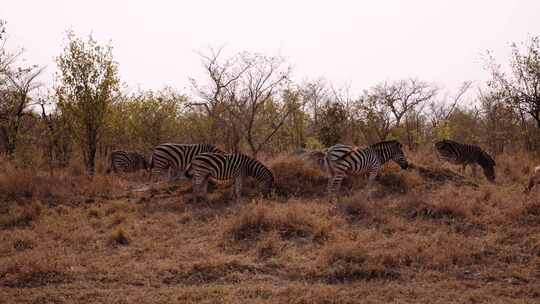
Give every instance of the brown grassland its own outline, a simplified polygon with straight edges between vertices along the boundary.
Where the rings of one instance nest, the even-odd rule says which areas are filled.
[[[346,181],[342,198],[333,206],[324,196],[327,179],[322,172],[298,158],[283,156],[267,161],[276,175],[276,188],[271,200],[262,200],[254,184],[246,185],[244,198],[238,203],[231,202],[228,184],[218,184],[210,194],[208,202],[196,204],[191,201],[191,185],[185,182],[148,192],[133,191],[146,181],[141,175],[106,176],[97,174],[91,181],[74,167],[54,174],[18,169],[3,161],[0,167],[0,303],[540,303],[540,189],[535,189],[528,195],[521,193],[529,174],[537,163],[531,156],[523,153],[497,156],[497,184],[490,184],[480,175],[474,179],[468,171],[464,180],[449,174],[447,169],[458,170],[455,166],[439,163],[428,150],[408,155],[411,162],[430,169],[401,171],[396,164],[387,164],[370,198],[366,199],[365,178],[359,177]]]

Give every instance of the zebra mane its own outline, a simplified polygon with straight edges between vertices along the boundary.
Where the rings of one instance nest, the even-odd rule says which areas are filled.
[[[401,149],[402,145],[399,141],[395,140],[388,140],[386,141],[382,141],[374,144],[369,147],[376,148],[378,148],[382,146],[391,145],[398,145]]]

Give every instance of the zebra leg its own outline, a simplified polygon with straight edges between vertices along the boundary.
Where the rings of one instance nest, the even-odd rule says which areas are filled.
[[[343,179],[344,179],[345,175],[343,174],[335,174],[329,179],[328,184],[327,190],[330,197],[332,199],[337,196]]]
[[[366,186],[367,190],[367,198],[370,198],[373,190],[374,186],[373,187],[374,182],[378,175],[380,170],[380,165],[376,165],[371,168],[370,168],[369,172],[368,181]]]
[[[233,199],[235,203],[239,200],[241,196],[241,192],[242,188],[243,180],[242,176],[238,176],[235,180],[234,182],[233,195]]]
[[[197,203],[200,199],[206,200],[207,191],[208,179],[208,175],[203,173],[199,174],[194,174],[194,176],[192,180],[192,184],[194,201]]]
[[[202,179],[202,183],[200,185],[201,189],[200,190],[202,191],[200,191],[204,200],[207,201],[208,188],[208,184],[209,176],[207,173]]]
[[[168,182],[170,182],[174,181],[173,171],[172,167],[169,167],[168,170],[167,174],[167,178]]]
[[[477,174],[477,165],[475,164],[471,164],[472,172],[472,176],[476,178]]]

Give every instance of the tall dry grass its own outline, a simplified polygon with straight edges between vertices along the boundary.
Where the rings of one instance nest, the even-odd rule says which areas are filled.
[[[111,175],[89,179],[73,168],[55,172],[54,176],[13,166],[0,172],[2,204],[0,215],[0,299],[13,299],[15,303],[86,302],[122,303],[134,299],[140,303],[173,302],[198,303],[356,303],[359,299],[374,303],[505,303],[535,303],[539,300],[540,234],[540,203],[538,189],[527,195],[522,192],[529,172],[536,165],[535,157],[527,155],[497,155],[497,180],[493,185],[480,175],[475,178],[466,173],[464,182],[457,182],[446,175],[447,170],[458,171],[456,166],[439,163],[427,150],[409,154],[410,161],[432,171],[404,170],[393,164],[386,165],[371,194],[364,188],[365,176],[352,179],[336,204],[329,203],[325,195],[326,177],[319,169],[296,157],[281,156],[267,162],[276,177],[276,193],[270,201],[255,195],[248,195],[238,203],[231,202],[226,194],[228,187],[217,187],[206,204],[196,204],[190,201],[189,182],[136,200],[140,194],[129,191],[143,182],[136,177]],[[248,187],[247,192],[257,193],[256,187]]]

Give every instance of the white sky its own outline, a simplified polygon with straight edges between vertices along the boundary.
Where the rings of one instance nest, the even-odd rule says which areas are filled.
[[[197,50],[203,50],[210,45],[217,46],[225,44],[228,54],[240,50],[259,51],[269,55],[284,55],[294,66],[294,77],[297,81],[323,77],[338,86],[349,83],[355,94],[381,81],[414,76],[454,90],[464,80],[484,81],[489,76],[482,68],[481,54],[492,49],[500,62],[506,62],[510,42],[524,41],[531,35],[540,35],[540,0],[490,0],[451,0],[306,1],[222,1],[218,0],[166,1],[162,0],[144,1],[95,0],[47,1],[2,0],[0,7],[0,19],[6,20],[10,47],[22,47],[26,49],[25,57],[28,62],[48,66],[42,81],[50,84],[56,69],[54,58],[61,52],[66,29],[71,28],[80,36],[91,33],[102,43],[112,40],[115,58],[120,64],[121,79],[132,88],[159,88],[168,85],[181,89],[189,89],[188,76],[200,79],[202,72]]]

